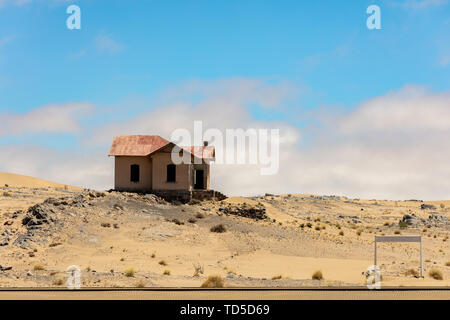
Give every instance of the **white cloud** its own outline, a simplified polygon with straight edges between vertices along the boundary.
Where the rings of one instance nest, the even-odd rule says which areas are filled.
[[[81,128],[78,121],[93,110],[94,106],[88,103],[68,103],[60,105],[53,104],[47,105],[33,109],[23,114],[7,112],[1,112],[0,117],[2,120],[2,126],[0,126],[0,136],[17,136],[29,134],[44,133],[73,133],[80,132]]]
[[[0,48],[7,44],[16,38],[16,36],[14,35],[10,35],[12,36],[7,36],[0,38]]]
[[[261,103],[274,104],[275,100],[280,104],[289,93],[277,95],[277,99],[272,100],[272,95],[256,97],[251,93],[253,86],[243,83],[240,91],[231,83],[219,81],[212,85],[199,85],[204,91],[201,100],[195,94],[197,89],[179,94],[187,88],[198,88],[198,84],[181,86],[175,100],[149,111],[140,113],[135,117],[112,123],[107,123],[95,129],[79,149],[62,154],[55,151],[24,148],[20,146],[2,146],[1,151],[0,171],[12,170],[61,182],[101,188],[112,188],[113,178],[112,159],[106,156],[113,136],[124,134],[158,134],[170,139],[171,132],[177,128],[191,129],[194,120],[204,120],[204,128],[279,128],[281,136],[280,151],[280,172],[273,176],[260,176],[260,166],[248,165],[214,165],[212,169],[212,187],[229,195],[246,195],[270,193],[306,193],[347,195],[353,197],[387,199],[450,199],[450,168],[447,163],[450,156],[450,93],[432,93],[421,87],[411,86],[363,102],[350,113],[337,115],[332,108],[328,114],[320,114],[321,128],[308,128],[304,131],[285,122],[254,119],[247,107],[256,98]],[[308,134],[308,146],[299,147],[300,138]]]
[[[1,8],[5,6],[12,5],[21,6],[23,5],[31,2],[31,0],[0,0],[0,8]]]
[[[107,34],[103,32],[100,32],[95,39],[95,45],[97,49],[100,53],[111,53],[109,54],[117,53],[123,50],[124,46],[115,40],[113,38],[111,34]]]
[[[446,67],[446,66],[450,65],[450,55],[446,56],[442,56],[440,60],[441,67],[442,66]]]
[[[439,7],[448,4],[449,0],[404,0],[406,1],[398,2],[389,2],[391,5],[398,6],[402,7],[406,9],[412,9],[416,10],[428,8],[433,7]]]

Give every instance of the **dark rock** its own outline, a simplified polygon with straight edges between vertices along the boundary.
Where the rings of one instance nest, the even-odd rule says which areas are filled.
[[[415,214],[405,214],[400,221],[400,222],[404,222],[408,224],[409,225],[416,225],[420,223],[421,221],[420,217],[419,219]]]
[[[262,205],[258,205],[253,207],[244,204],[240,206],[233,206],[223,207],[219,208],[219,212],[223,213],[227,215],[235,215],[248,218],[260,220],[258,219],[266,219],[268,218],[266,214],[266,208]]]
[[[424,210],[428,209],[433,210],[437,209],[436,208],[434,205],[428,204],[421,204],[421,209]]]
[[[43,224],[46,224],[54,222],[54,220],[51,216],[52,213],[54,213],[54,210],[48,208],[42,204],[36,204],[28,209],[27,214],[22,220],[22,224],[28,227],[35,226],[39,226]]]
[[[9,237],[5,237],[0,243],[0,246],[5,246],[9,244],[10,239]]]
[[[12,269],[12,267],[11,266],[5,267],[4,267],[0,265],[0,271],[7,271]]]

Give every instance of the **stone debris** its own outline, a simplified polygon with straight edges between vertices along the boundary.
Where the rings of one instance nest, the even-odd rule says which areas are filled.
[[[436,207],[434,205],[428,204],[421,204],[421,209],[424,210],[430,209],[431,210],[436,210]]]
[[[266,208],[261,204],[259,204],[255,206],[251,206],[245,203],[241,205],[230,205],[226,207],[223,207],[219,208],[219,212],[220,212],[227,215],[237,215],[237,216],[249,218],[259,220],[266,219],[268,218],[266,214]]]

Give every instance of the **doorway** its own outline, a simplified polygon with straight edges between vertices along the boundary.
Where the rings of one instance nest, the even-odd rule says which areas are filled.
[[[195,170],[195,178],[194,189],[204,189],[204,170]]]

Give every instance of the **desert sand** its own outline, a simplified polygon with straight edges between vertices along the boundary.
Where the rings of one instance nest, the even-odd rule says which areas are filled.
[[[344,197],[297,194],[287,195],[265,195],[250,198],[234,197],[221,201],[205,201],[188,204],[168,203],[152,195],[87,190],[11,174],[0,174],[0,287],[66,287],[67,267],[75,265],[80,267],[83,287],[199,287],[209,275],[220,275],[225,280],[225,287],[331,287],[366,286],[364,271],[373,264],[374,235],[419,235],[423,236],[425,278],[416,277],[419,270],[419,244],[382,243],[378,245],[378,263],[382,272],[382,286],[413,287],[448,287],[450,283],[449,229],[450,201],[423,202],[419,200],[401,201],[349,199]],[[233,208],[265,208],[266,217],[259,220],[232,214]],[[431,269],[438,269],[443,279],[438,281],[429,275]],[[223,224],[225,231],[221,233],[211,232],[211,227]],[[312,274],[320,269],[324,279],[312,280]],[[407,224],[398,222],[406,215],[414,217]],[[432,205],[423,209],[423,204]]]

